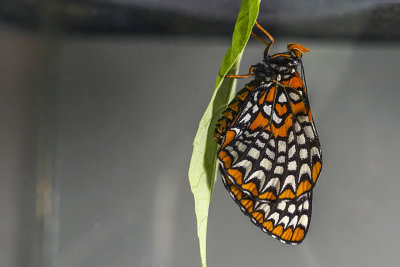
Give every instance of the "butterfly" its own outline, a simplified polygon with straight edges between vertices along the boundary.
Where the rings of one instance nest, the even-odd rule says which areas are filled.
[[[236,203],[252,222],[268,234],[284,243],[296,245],[303,241],[308,231],[311,217],[313,189],[318,179],[322,166],[322,155],[320,143],[311,112],[306,83],[304,77],[304,70],[302,62],[302,55],[310,50],[305,47],[292,42],[287,45],[288,51],[271,55],[269,53],[270,48],[274,42],[274,38],[255,21],[255,26],[259,29],[269,38],[267,42],[252,31],[252,36],[261,41],[266,45],[262,62],[251,66],[247,75],[227,75],[226,78],[253,78],[237,94],[223,113],[216,126],[214,136],[215,141],[220,145],[217,154],[219,169],[225,186]]]

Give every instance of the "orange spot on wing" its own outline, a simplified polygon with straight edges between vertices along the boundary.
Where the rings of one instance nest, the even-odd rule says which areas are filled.
[[[233,169],[228,169],[228,172],[231,177],[235,180],[236,184],[237,184],[241,185],[242,183],[242,173],[240,171]]]
[[[310,108],[309,110],[308,116],[309,118],[309,122],[311,123],[313,118],[312,113]]]
[[[307,114],[307,110],[305,105],[304,102],[300,102],[296,104],[292,104],[292,108],[294,113],[296,114],[301,113]]]
[[[245,209],[249,212],[253,212],[253,201],[245,199],[241,200],[241,203]]]
[[[312,172],[312,178],[314,183],[315,183],[320,173],[322,165],[321,166],[321,162],[318,161],[313,167]]]
[[[267,229],[268,231],[272,231],[273,227],[273,223],[270,221],[265,222],[263,223],[263,227]]]
[[[312,186],[311,185],[309,181],[308,180],[304,180],[306,181],[301,182],[299,186],[298,185],[297,194],[295,195],[299,196],[306,192],[310,190]]]
[[[287,108],[286,104],[282,105],[278,103],[277,103],[275,107],[275,109],[277,112],[279,116],[280,116],[286,113],[287,112]]]
[[[265,127],[268,123],[269,120],[263,116],[261,112],[259,112],[255,120],[253,121],[249,127],[252,130],[256,129],[260,127]]]
[[[242,188],[249,191],[253,196],[257,196],[258,194],[257,188],[255,184],[251,182],[245,184],[244,185],[243,183]]]
[[[275,235],[280,237],[281,236],[283,231],[283,227],[280,225],[276,227],[272,232],[274,235],[275,233]]]
[[[233,140],[236,134],[234,131],[228,130],[226,133],[226,135],[224,143],[223,142],[222,148],[223,148]]]
[[[280,194],[279,198],[282,199],[291,199],[295,198],[295,196],[291,189],[287,189],[282,193]]]
[[[286,241],[290,241],[290,240],[292,236],[293,232],[291,228],[287,229],[282,235],[281,238]]]
[[[272,102],[274,97],[275,91],[275,85],[273,88],[272,86],[268,93],[266,100],[269,102]]]
[[[286,137],[288,132],[288,130],[292,125],[293,124],[292,119],[292,115],[291,115],[287,117],[284,124],[281,127],[277,128],[276,127],[272,125],[272,130],[274,134],[275,137],[279,137],[278,136],[282,137]]]
[[[219,159],[223,161],[225,166],[225,168],[229,168],[230,167],[232,163],[231,159],[228,154],[224,151],[220,151],[219,154]]]
[[[259,198],[267,200],[275,200],[276,198],[275,194],[271,192],[267,192],[259,196]]]
[[[258,212],[253,212],[252,214],[253,218],[254,218],[261,224],[263,221],[263,217],[262,213]]]
[[[301,241],[304,237],[304,230],[303,230],[300,228],[296,228],[292,236],[292,241]]]
[[[263,92],[261,97],[259,101],[259,105],[262,105],[264,103],[266,96],[266,92],[267,91]]]

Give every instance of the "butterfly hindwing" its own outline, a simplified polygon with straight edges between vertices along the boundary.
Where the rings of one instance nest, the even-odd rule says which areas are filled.
[[[268,202],[262,202],[255,200],[245,193],[239,190],[232,182],[229,178],[225,177],[224,182],[225,187],[229,191],[231,196],[241,209],[243,213],[249,217],[253,223],[259,227],[268,234],[284,243],[297,244],[301,243],[304,239],[308,231],[309,225],[311,218],[312,192],[306,193],[302,197],[293,199],[272,201]]]

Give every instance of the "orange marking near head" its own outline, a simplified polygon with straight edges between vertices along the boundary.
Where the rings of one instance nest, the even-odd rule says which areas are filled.
[[[220,151],[219,154],[219,159],[223,161],[226,168],[229,168],[231,166],[232,162],[230,156],[224,151]]]
[[[241,203],[246,210],[251,213],[252,211],[253,213],[253,201],[249,200],[247,200],[243,199],[242,201],[241,199]]]
[[[275,194],[271,192],[267,192],[263,194],[258,197],[265,200],[275,200],[276,198]]]
[[[287,117],[284,124],[281,127],[277,128],[276,127],[272,125],[272,130],[274,134],[275,137],[281,136],[282,137],[286,137],[288,132],[288,130],[292,125],[293,124],[292,119],[292,115],[291,115]]]
[[[299,186],[298,185],[297,194],[295,195],[299,196],[306,192],[308,192],[311,188],[312,186],[308,180],[304,180],[306,181],[301,182]]]
[[[265,90],[262,94],[262,95],[259,101],[259,105],[262,105],[264,103],[266,95],[266,91]]]
[[[277,103],[275,107],[275,109],[277,112],[279,116],[281,116],[287,112],[287,106],[286,104],[282,105],[278,103]]]
[[[300,228],[296,228],[292,236],[292,241],[299,241],[303,239],[304,237],[304,230],[303,230]]]
[[[254,218],[261,224],[263,221],[263,217],[262,213],[258,212],[253,212],[252,214],[253,218]]]
[[[273,227],[273,223],[270,221],[265,222],[263,223],[263,227],[267,229],[268,231],[272,231]]]
[[[259,112],[256,118],[251,124],[249,127],[252,130],[259,128],[263,128],[267,125],[268,125],[269,120],[263,116],[261,112]]]
[[[312,178],[314,183],[315,183],[320,173],[322,165],[320,164],[322,163],[318,161],[318,163],[317,161],[313,167],[312,172]]]
[[[222,148],[223,148],[231,142],[234,138],[236,134],[234,131],[228,130],[226,133],[225,141],[224,142],[222,146]]]
[[[266,101],[267,100],[268,102],[272,102],[274,97],[275,91],[275,85],[273,88],[272,86],[268,93]]]
[[[257,188],[255,184],[251,182],[245,184],[244,185],[243,183],[242,188],[249,191],[253,196],[257,196],[258,194]]]
[[[280,237],[281,236],[283,231],[283,227],[280,225],[276,227],[272,232],[274,235],[275,233],[275,235]]]
[[[240,171],[233,169],[228,169],[228,172],[231,177],[235,180],[236,184],[237,184],[241,185],[242,183],[242,173]]]
[[[294,199],[295,197],[295,196],[291,189],[287,189],[282,193],[280,194],[279,198],[282,199]]]

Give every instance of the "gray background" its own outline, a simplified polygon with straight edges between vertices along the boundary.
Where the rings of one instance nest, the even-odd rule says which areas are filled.
[[[227,39],[194,38],[116,37],[61,37],[27,33],[2,25],[0,29],[0,124],[0,165],[2,176],[0,180],[0,266],[83,266],[200,266],[193,200],[187,177],[193,139],[200,119],[211,96],[220,62],[229,44]],[[309,233],[304,243],[296,247],[285,245],[265,235],[250,222],[233,202],[218,178],[210,209],[208,229],[208,265],[213,266],[393,266],[398,265],[400,207],[398,202],[400,141],[399,70],[400,55],[398,43],[351,41],[325,41],[306,39],[287,40],[276,37],[274,52],[284,50],[287,41],[296,41],[310,48],[311,52],[303,56],[313,112],[323,149],[324,165],[314,195],[313,216]],[[262,57],[263,45],[253,39],[247,47],[242,64],[241,73]]]

